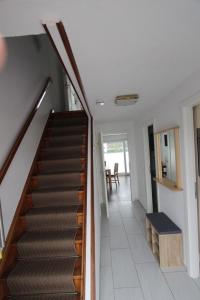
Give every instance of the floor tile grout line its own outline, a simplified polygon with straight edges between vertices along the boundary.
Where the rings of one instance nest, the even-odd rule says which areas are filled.
[[[120,209],[119,208],[119,213],[121,220],[124,231],[127,239],[128,245],[130,247],[126,248],[129,250],[131,257],[132,261],[133,259],[131,253],[130,245],[129,242],[126,231],[124,224],[124,223]],[[140,281],[138,276],[137,269],[136,272],[137,274],[137,278],[140,286],[139,286],[142,292],[142,293],[143,295],[143,291],[142,291]],[[137,288],[139,287],[122,287],[119,289],[126,289]],[[115,290],[119,288],[115,288],[114,286],[114,299],[116,300],[115,294]],[[136,269],[135,264],[134,261],[133,262],[135,269]],[[112,267],[112,272],[113,270],[113,265]],[[111,262],[112,264],[112,260],[111,258]],[[145,300],[145,298],[143,299]]]
[[[110,262],[111,260],[111,251],[110,242],[110,238],[108,235],[107,237],[103,237],[103,239],[108,239],[109,246],[110,254]],[[101,263],[102,263],[100,259],[100,266],[100,267],[104,267],[103,266]],[[101,248],[100,254],[100,258],[101,258],[101,254],[102,250]],[[102,242],[102,238],[100,242],[101,244]]]
[[[113,275],[112,266],[108,267],[104,267],[106,268],[110,268],[111,269],[112,281],[112,287],[114,300],[115,300],[114,287]],[[101,295],[101,290],[100,292],[100,297]],[[101,268],[100,269],[102,272]],[[112,262],[111,263],[112,265]],[[101,287],[100,286],[100,288],[101,288]]]
[[[165,281],[168,287],[171,292],[174,299],[177,300],[179,299],[176,299],[176,298],[170,286],[169,285],[169,284],[165,275],[165,272],[164,274],[161,270],[161,272],[163,275]]]
[[[200,290],[200,284],[199,286],[194,278],[192,278],[192,279],[199,290]],[[199,278],[200,277],[196,278],[199,279]]]
[[[140,286],[141,292],[142,290],[143,297],[145,300],[144,292],[142,288],[141,281],[139,277],[138,272],[136,267],[136,263],[132,254],[131,247],[127,232],[125,226],[123,218],[121,211],[120,209],[119,211],[121,218],[121,220],[123,225],[127,240],[128,240],[129,249],[133,263],[136,271],[138,280]],[[131,200],[130,202],[134,205],[134,202],[133,204]],[[138,224],[139,226],[141,225],[139,224]]]
[[[111,250],[112,252],[111,247],[111,242],[110,237],[111,239],[110,225],[109,227],[109,238],[110,252],[111,267],[112,280],[112,284],[113,294],[114,300],[116,300],[115,294],[114,279],[113,266],[112,257],[111,253],[112,255]]]
[[[200,291],[200,284],[196,284],[198,283],[196,282],[198,278],[200,282],[200,276],[197,278],[192,278],[192,280],[193,280],[195,284],[198,288]]]
[[[176,300],[177,300],[176,296],[174,295],[173,291],[170,286],[168,282],[164,271],[163,273],[162,270],[159,268],[165,282],[171,293],[172,297]],[[139,263],[135,262],[135,264],[138,265],[136,264],[140,265],[138,264],[144,264],[148,263],[149,265],[150,263],[154,264],[158,262],[149,262]],[[133,255],[131,251],[131,253],[132,257],[134,261],[135,261]],[[198,284],[194,281],[196,286],[199,288]],[[139,275],[138,276],[140,283],[141,284],[140,278]],[[128,240],[129,244],[130,244],[129,238]],[[137,267],[136,269],[136,270],[138,274]],[[172,273],[177,273],[175,272],[169,272]],[[144,291],[143,294],[144,296]],[[143,289],[142,290],[143,292]]]
[[[146,299],[143,288],[142,289],[142,285],[139,274],[138,273],[137,267],[136,266],[137,264],[134,259],[133,254],[131,250],[131,247],[130,242],[128,238],[128,234],[127,234],[126,230],[125,230],[127,237],[130,249],[132,259],[134,263],[135,268],[137,273],[137,275],[139,282],[140,286],[144,299]],[[176,299],[171,289],[168,284],[166,279],[164,275],[162,273],[163,277],[163,278],[167,285],[171,293],[173,298],[176,300]],[[157,262],[149,262],[154,264]],[[122,217],[123,225],[124,223],[123,219]],[[145,264],[144,262],[143,264]]]
[[[147,300],[145,296],[141,281],[140,277],[138,273],[137,266],[136,268],[136,263],[133,256],[131,249],[130,240],[129,242],[127,231],[126,233],[126,229],[125,231],[127,236],[128,241],[131,255],[131,257],[133,261],[137,276],[141,292],[142,292],[143,299],[146,300]],[[123,218],[122,217],[123,226],[124,224]],[[134,206],[134,201],[133,204]]]
[[[111,271],[112,282],[112,286],[113,298],[115,300],[114,285],[113,270],[112,263],[111,252],[111,248],[109,247],[110,249],[110,266],[109,267]],[[109,246],[110,246],[110,226],[108,232],[109,233],[108,237],[109,241]],[[101,296],[101,290],[100,292],[100,298]],[[107,216],[106,219],[108,219]],[[102,216],[101,217],[102,219]]]
[[[167,285],[171,293],[173,298],[175,299],[173,300],[176,300],[175,296],[172,291],[168,284],[168,283],[164,275],[161,270],[160,271],[163,276],[163,278]],[[156,261],[154,262],[150,262],[148,263],[158,264],[158,262]],[[136,269],[137,269],[137,268],[136,267]],[[159,267],[159,269],[160,269],[160,268]]]
[[[115,288],[115,290],[119,290],[128,289],[138,289],[140,287],[136,286],[138,287],[125,287]]]
[[[111,258],[111,270],[112,276],[113,288],[113,292],[114,300],[116,300],[115,292],[114,279],[113,264],[112,259],[112,255],[111,251],[112,251],[110,246],[110,252],[111,256],[110,260]],[[110,236],[109,239],[110,241]],[[110,231],[109,232],[110,234]]]
[[[130,245],[127,234],[123,219],[120,208],[120,206],[118,203],[119,213],[121,220],[120,220],[122,224],[126,237],[128,244],[129,247],[127,249],[129,250],[131,257],[134,266],[136,271],[137,277],[139,284],[139,286],[142,292],[143,298],[145,299],[143,294],[143,290],[142,290],[140,281],[137,270],[135,266],[135,265],[132,255],[130,247]],[[112,256],[111,259],[111,266],[113,281],[114,295],[114,299],[116,300],[115,293],[115,289],[116,289],[114,285],[114,278],[113,269]],[[138,288],[136,287],[122,287],[125,288]],[[130,203],[133,204],[131,200],[130,199]],[[109,232],[111,235],[110,231],[109,229]],[[112,249],[109,250],[113,251]]]

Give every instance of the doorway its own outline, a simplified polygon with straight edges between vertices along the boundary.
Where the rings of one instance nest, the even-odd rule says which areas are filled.
[[[112,170],[114,170],[114,166],[116,162],[117,163],[119,167],[118,171],[119,175],[124,176],[122,175],[127,176],[130,174],[129,161],[128,145],[128,141],[126,140],[117,141],[113,142],[104,142],[103,144],[104,148],[104,152],[105,166],[111,169]]]
[[[151,184],[152,200],[152,204],[153,212],[158,212],[158,208],[157,189],[157,185],[155,180],[156,174],[156,170],[155,153],[154,134],[154,129],[153,124],[148,126],[148,132],[149,150],[149,154],[150,170]]]
[[[100,156],[101,163],[100,164],[103,171],[101,173],[103,188],[103,195],[106,189],[106,196],[102,197],[106,200],[104,202],[108,217],[110,210],[117,208],[123,203],[120,202],[125,201],[127,205],[127,201],[131,203],[132,199],[131,178],[131,172],[129,155],[128,138],[128,133],[115,133],[111,134],[102,134],[101,139],[102,147],[99,147],[102,149],[102,153]],[[117,175],[118,176],[114,177],[115,172],[114,171],[117,163]],[[112,174],[112,178],[108,177]],[[104,178],[104,174],[106,174],[105,179]]]

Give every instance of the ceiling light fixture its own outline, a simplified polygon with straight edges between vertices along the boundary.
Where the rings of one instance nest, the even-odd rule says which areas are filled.
[[[103,106],[104,106],[104,101],[102,100],[97,100],[96,103],[96,105]]]
[[[115,100],[115,104],[119,106],[124,106],[136,104],[138,102],[139,96],[138,94],[130,94],[128,95],[121,95],[116,97]]]

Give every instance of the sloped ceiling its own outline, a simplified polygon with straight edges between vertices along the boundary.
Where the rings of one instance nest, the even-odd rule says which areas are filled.
[[[186,79],[200,69],[200,0],[194,0],[100,0],[0,0],[0,32],[6,36],[38,34],[43,32],[42,21],[57,21],[62,20],[69,38],[79,69],[85,89],[90,107],[96,120],[101,121],[124,120],[137,118],[154,104],[163,100]],[[140,96],[140,102],[132,107],[116,107],[113,101],[116,95],[131,93],[137,92]],[[95,102],[100,99],[104,100],[106,104],[102,107],[97,107]]]

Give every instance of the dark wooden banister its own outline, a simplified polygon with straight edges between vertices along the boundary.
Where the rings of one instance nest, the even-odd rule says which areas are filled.
[[[8,154],[0,170],[0,184],[1,184],[13,159],[16,153],[25,134],[32,120],[40,106],[46,93],[49,86],[52,81],[52,80],[49,76],[45,81],[45,83],[39,96],[27,118],[17,136]]]

